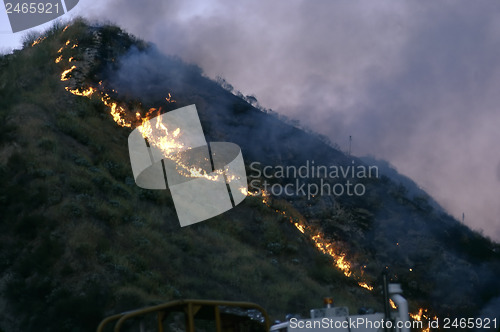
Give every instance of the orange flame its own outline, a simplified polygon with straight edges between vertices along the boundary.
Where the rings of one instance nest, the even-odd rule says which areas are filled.
[[[332,243],[325,239],[322,233],[314,230],[289,216],[288,217],[286,212],[281,210],[275,209],[275,212],[285,216],[302,234],[308,234],[318,250],[332,258],[334,262],[335,267],[343,272],[346,277],[353,277],[354,274],[351,268],[351,263],[347,261],[345,252],[338,253],[333,243]],[[262,191],[262,203],[269,207],[271,207],[269,195],[266,191]],[[374,286],[371,286],[365,282],[359,280],[358,285],[372,292]],[[249,196],[253,196],[257,195],[242,189],[243,194],[246,192]]]
[[[296,228],[303,234],[305,234],[305,229],[304,225],[299,224],[298,222],[295,222],[293,223]]]
[[[371,291],[373,290],[373,286],[368,285],[366,282],[358,282],[358,284],[359,286],[368,290]]]
[[[95,91],[96,93],[96,89],[89,87],[88,89],[80,91],[79,89],[70,89],[69,87],[65,87],[66,90],[75,95],[90,97]]]
[[[162,130],[164,132],[163,135],[153,135],[153,129],[150,123],[146,117],[142,119],[143,123],[137,128],[146,139],[148,139],[149,144],[155,146],[161,150],[166,157],[170,156],[172,153],[184,148],[184,144],[177,142],[176,139],[179,135],[180,131],[180,128],[177,128],[173,133],[169,133],[167,129],[162,122],[162,116],[161,114],[157,116],[156,129]]]
[[[104,104],[110,108],[110,113],[112,116],[114,121],[119,125],[123,127],[132,127],[132,124],[129,122],[124,118],[125,110],[122,106],[119,106],[116,102],[112,101],[110,97],[106,94],[101,99]]]
[[[66,76],[73,71],[75,68],[76,70],[76,66],[73,65],[71,68],[66,70],[62,72],[61,77],[61,81],[65,81],[69,80],[69,77]]]
[[[36,39],[36,41],[35,39],[31,45],[32,47],[40,43],[48,37],[40,37]]]
[[[165,98],[165,99],[167,102],[172,103],[176,102],[172,97],[170,93],[168,93],[168,97]]]
[[[409,313],[409,315],[412,319],[416,321],[420,321],[429,320],[430,318],[429,314],[428,313],[428,309],[420,308],[419,307],[418,313]],[[429,332],[431,328],[427,327],[422,330],[422,332]],[[433,319],[435,320],[438,318],[434,316]]]
[[[409,313],[409,316],[413,319],[417,321],[422,321],[422,318],[426,318],[425,312],[426,314],[427,310],[428,309],[419,308],[419,309],[418,313]]]
[[[137,128],[148,141],[150,145],[158,148],[162,151],[164,156],[175,161],[179,169],[185,176],[194,177],[204,177],[210,180],[218,180],[223,174],[222,170],[208,173],[203,169],[189,166],[182,162],[173,152],[182,149],[190,149],[190,147],[185,147],[183,143],[179,142],[177,139],[181,134],[180,128],[177,128],[170,133],[161,121],[161,109],[158,111],[152,107],[143,118],[140,112],[136,112],[136,118],[141,124]],[[133,127],[134,122],[126,118],[126,109],[115,101],[107,94],[103,92],[99,92],[101,96],[101,100],[105,106],[109,107],[111,116],[116,123],[123,127]],[[72,89],[66,86],[66,90],[75,95],[90,97],[99,90],[92,87],[85,89],[80,88]],[[154,116],[158,116],[156,129],[164,131],[164,135],[152,135],[152,129],[149,120]],[[77,67],[73,65],[72,67],[62,72],[61,77],[61,81],[65,81],[69,80],[68,75]],[[170,103],[176,102],[169,92],[165,100]],[[65,46],[69,45],[71,41],[67,40],[64,46],[59,49],[58,53],[61,53]],[[59,63],[62,59],[62,55],[55,60]],[[75,59],[71,57],[67,62],[71,62]],[[98,85],[102,88],[102,80]],[[75,44],[71,48],[79,46]],[[233,177],[226,180],[233,180]]]
[[[352,274],[351,268],[351,264],[347,261],[346,262],[345,253],[336,253],[336,251],[332,244],[333,243],[328,242],[324,239],[320,233],[315,234],[317,235],[312,236],[312,239],[317,248],[322,252],[330,256],[334,259],[335,265],[343,272],[345,276],[350,277]]]

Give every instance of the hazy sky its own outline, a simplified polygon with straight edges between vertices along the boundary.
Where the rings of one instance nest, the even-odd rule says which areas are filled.
[[[305,125],[329,137],[343,148],[347,146],[349,134],[353,136],[353,154],[358,155],[370,154],[388,160],[402,173],[414,179],[453,215],[459,218],[465,212],[465,222],[473,228],[484,230],[484,234],[500,241],[500,129],[500,2],[488,0],[468,1],[327,0],[263,0],[133,1],[115,0],[99,1],[82,0],[71,13],[116,23],[131,33],[156,44],[163,52],[178,55],[186,61],[198,64],[209,77],[223,76],[237,89],[257,97],[261,105],[301,121]],[[2,47],[11,42],[10,35],[2,33]]]

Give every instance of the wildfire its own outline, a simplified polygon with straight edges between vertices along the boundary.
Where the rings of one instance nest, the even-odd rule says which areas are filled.
[[[56,52],[60,54],[61,52],[62,54],[62,52],[67,45],[69,45],[70,41],[71,40],[67,40],[65,44],[66,45],[64,45]]]
[[[243,195],[248,196],[260,196],[260,193],[256,192],[254,192],[248,191],[248,189],[244,187],[240,188],[240,191]]]
[[[334,262],[335,267],[343,272],[346,277],[355,277],[351,267],[351,263],[347,261],[346,254],[342,252],[338,254],[338,250],[335,248],[333,243],[324,238],[324,235],[320,232],[313,229],[305,225],[287,214],[284,210],[274,209],[275,212],[284,216],[303,234],[308,235],[318,250],[332,258]],[[269,193],[262,191],[262,203],[271,208],[272,208]],[[371,286],[367,283],[362,281],[358,281],[359,286],[372,292],[374,286]],[[245,192],[250,196],[256,196],[257,194],[252,193],[247,190],[242,190],[243,194]]]
[[[176,102],[172,97],[170,93],[168,93],[168,97],[165,98],[166,101],[170,103]]]
[[[359,286],[368,290],[371,291],[373,290],[373,286],[368,285],[366,282],[358,282],[358,284]]]
[[[61,81],[65,81],[69,80],[69,77],[66,76],[73,71],[75,68],[76,70],[76,66],[73,65],[71,68],[66,70],[62,72],[61,77]]]
[[[144,138],[148,140],[149,145],[161,149],[165,158],[173,160],[176,164],[180,173],[190,177],[202,177],[212,180],[217,180],[224,175],[223,170],[207,173],[205,170],[187,165],[182,161],[176,151],[191,149],[187,147],[178,139],[182,134],[180,128],[169,131],[161,120],[161,109],[159,110],[152,108],[142,117],[140,112],[135,112],[135,120],[126,118],[127,110],[111,98],[107,93],[103,92],[103,86],[101,81],[98,88],[89,87],[85,89],[81,88],[72,89],[68,87],[64,89],[75,95],[91,98],[93,95],[98,94],[104,105],[109,108],[110,113],[116,123],[121,126],[130,128],[135,127],[138,122],[137,128]],[[333,243],[326,239],[322,233],[314,230],[302,223],[287,215],[285,211],[274,209],[276,213],[278,213],[286,217],[301,233],[309,236],[318,250],[332,258],[334,262],[334,266],[343,272],[346,277],[354,277],[350,261],[347,261],[345,252],[340,252],[335,248]],[[61,75],[61,81],[65,81],[69,80],[68,75],[77,68],[74,64],[72,67],[63,71]],[[155,129],[163,131],[162,135],[153,134],[153,130],[150,120],[154,117],[158,117]],[[271,208],[269,194],[263,191],[262,194],[262,203]],[[359,281],[357,285],[372,292],[373,288],[365,282]],[[257,194],[249,192],[246,188],[242,188],[241,192],[250,196],[256,196]],[[169,92],[165,100],[170,103],[176,102]],[[67,46],[71,43],[68,39],[65,44],[57,53],[61,53],[65,46]],[[62,59],[62,55],[55,60],[58,64]],[[72,48],[78,47],[75,43]],[[69,58],[70,63],[74,58]]]
[[[293,223],[298,230],[302,233],[305,234],[305,227],[297,222],[295,222]]]
[[[154,146],[160,149],[167,158],[170,155],[174,152],[184,148],[184,144],[180,143],[176,140],[180,133],[180,128],[175,129],[172,133],[169,133],[168,129],[162,122],[162,116],[161,114],[157,116],[156,129],[158,130],[162,130],[164,135],[153,135],[153,129],[150,123],[147,118],[143,118],[142,121],[143,123],[137,128],[146,139],[148,139],[149,144]],[[200,171],[196,169],[191,170],[194,174],[198,174]],[[150,113],[154,109],[150,109]]]
[[[397,307],[393,300],[391,299],[389,299],[390,306],[394,309],[397,309]]]
[[[161,109],[152,108],[142,117],[140,112],[136,112],[136,119],[140,124],[137,128],[150,145],[159,148],[163,153],[164,157],[174,161],[179,172],[186,177],[203,177],[212,181],[218,181],[224,174],[222,170],[211,172],[198,167],[193,167],[186,164],[182,161],[176,152],[182,149],[184,150],[191,149],[178,140],[181,134],[180,127],[170,132],[162,121]],[[96,93],[100,93],[100,98],[104,105],[108,107],[113,120],[120,126],[124,127],[133,128],[134,122],[126,118],[127,110],[116,102],[107,94],[92,87],[85,89],[80,88],[72,89],[69,87],[64,87],[67,91],[75,95],[91,98]],[[77,67],[74,65],[61,73],[61,81],[65,81],[69,80],[68,75]],[[149,120],[157,116],[156,129],[164,132],[159,135],[153,135],[153,129]],[[171,103],[176,102],[169,92],[165,100]],[[59,56],[55,61],[60,62],[63,56]],[[226,180],[229,181],[234,180],[234,176]],[[65,44],[67,45],[71,44],[69,40]],[[102,82],[99,82],[99,86],[102,87]],[[69,58],[70,63],[74,58]]]
[[[40,37],[36,39],[36,41],[35,39],[31,45],[32,47],[40,43],[48,37]]]
[[[427,309],[419,308],[419,309],[418,313],[414,313],[416,314],[409,313],[409,316],[413,319],[417,321],[422,321],[422,318],[428,318],[426,314],[428,310]]]
[[[419,307],[418,313],[409,313],[409,315],[413,320],[418,321],[430,320],[430,316],[428,313],[428,309],[420,308]],[[429,332],[431,328],[427,327],[422,330],[422,332]],[[438,318],[435,316],[432,318],[435,320]]]
[[[75,95],[90,97],[93,93],[97,91],[97,90],[91,87],[88,88],[88,89],[80,91],[79,89],[70,89],[69,87],[65,87],[66,90]]]
[[[120,126],[131,128],[139,123],[137,128],[150,145],[161,149],[165,157],[174,161],[180,172],[189,177],[203,177],[213,181],[224,175],[222,170],[209,173],[202,169],[188,166],[179,159],[178,154],[173,152],[183,149],[190,149],[177,139],[183,135],[179,127],[170,132],[161,120],[161,110],[151,108],[143,117],[139,111],[135,113],[136,122],[126,118],[126,109],[111,98],[107,93],[103,92],[103,85],[101,80],[97,89],[93,87],[72,89],[68,87],[64,87],[67,91],[75,95],[91,98],[95,94],[99,95],[102,102],[107,107],[114,121]],[[332,242],[326,239],[322,233],[287,215],[285,211],[274,209],[275,212],[284,216],[303,234],[310,237],[317,249],[333,259],[333,264],[337,269],[341,270],[346,277],[354,277],[360,280],[352,271],[352,264],[348,261],[344,252],[339,252]],[[246,188],[240,188],[241,192],[248,196],[255,196],[262,195],[262,203],[271,208],[270,201],[270,195],[264,191],[257,193],[251,192]],[[420,308],[417,314],[408,313],[412,319],[418,321],[429,318],[427,314],[427,309]],[[149,120],[154,117],[158,117],[156,124],[156,130],[162,130],[164,135],[153,135],[153,129]],[[61,72],[61,81],[68,81],[70,73],[78,67],[74,66]],[[374,287],[363,281],[358,281],[358,286],[372,292]],[[57,51],[58,55],[71,43],[68,39],[64,45]],[[170,103],[176,102],[169,92],[165,100]],[[55,59],[55,63],[60,63],[62,59],[62,54]],[[398,308],[391,298],[390,304],[393,309]],[[45,38],[34,41],[32,47],[40,42]],[[70,57],[67,62],[73,62],[74,58]],[[78,47],[75,43],[72,48]],[[428,332],[429,328],[422,331]],[[67,25],[63,31],[69,27]]]
[[[125,110],[122,106],[119,106],[116,102],[112,101],[111,101],[110,97],[106,94],[101,99],[101,100],[104,104],[110,108],[110,113],[112,116],[114,121],[119,125],[123,127],[132,127],[132,124],[124,118]]]
[[[311,237],[316,247],[322,252],[330,256],[334,259],[336,266],[343,272],[345,276],[350,277],[352,274],[351,268],[351,264],[345,259],[345,254],[341,253],[339,254],[335,252],[335,248],[333,247],[332,243],[325,241],[325,240],[320,233],[317,234]]]
[[[163,123],[162,118],[161,109],[151,108],[142,118],[140,112],[136,112],[136,118],[143,123],[137,127],[142,136],[147,140],[149,144],[161,150],[164,157],[175,162],[177,171],[185,177],[192,178],[204,178],[211,181],[218,181],[225,177],[225,182],[230,182],[234,180],[235,176],[226,176],[223,170],[208,171],[199,167],[194,167],[186,163],[177,152],[181,150],[187,150],[192,149],[177,139],[182,135],[180,127],[170,132]],[[150,120],[152,117],[156,117],[155,133],[153,135],[153,130]],[[167,101],[174,102],[170,93],[168,93]],[[161,134],[156,133],[158,130],[162,132]]]

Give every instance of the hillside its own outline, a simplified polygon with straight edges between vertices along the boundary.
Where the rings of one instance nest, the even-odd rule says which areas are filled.
[[[138,123],[136,112],[145,117],[151,108],[165,112],[195,103],[208,141],[229,141],[241,146],[249,179],[283,186],[297,179],[276,174],[264,179],[264,167],[316,165],[369,166],[364,161],[342,153],[317,136],[286,123],[271,113],[255,108],[250,100],[203,76],[201,69],[177,58],[160,54],[154,47],[112,26],[98,26],[77,20],[66,26],[55,25],[40,38],[28,37],[22,50],[0,57],[0,222],[0,331],[93,331],[103,316],[177,298],[192,298],[252,301],[262,305],[276,320],[288,313],[307,315],[310,308],[321,306],[323,296],[333,296],[338,304],[349,306],[352,313],[362,306],[381,309],[380,272],[387,271],[392,280],[401,282],[413,312],[428,307],[430,315],[475,317],[496,309],[499,304],[500,246],[456,221],[425,195],[415,195],[393,174],[351,179],[365,187],[364,195],[294,195],[249,196],[237,207],[212,219],[181,229],[169,191],[143,190],[134,184],[127,145],[128,134]],[[304,185],[320,184],[320,178],[299,179]]]

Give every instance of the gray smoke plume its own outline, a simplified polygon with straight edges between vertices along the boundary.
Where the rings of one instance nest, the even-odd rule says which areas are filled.
[[[498,45],[500,3],[489,1],[457,4],[451,1],[432,2],[410,1],[402,2],[380,1],[252,1],[244,0],[237,3],[226,0],[184,2],[177,0],[167,2],[110,0],[96,5],[84,0],[80,5],[82,15],[114,21],[132,33],[157,44],[162,52],[179,55],[183,60],[198,64],[209,77],[223,75],[233,86],[247,94],[254,94],[264,106],[296,119],[343,146],[347,145],[349,135],[353,137],[353,153],[357,155],[370,154],[389,160],[398,170],[414,179],[458,219],[465,212],[467,224],[496,240],[500,239],[499,203],[500,187],[497,180],[497,144],[500,140],[500,113],[496,111],[500,100],[496,87],[500,85],[500,49]]]
[[[296,119],[345,147],[349,136],[353,137],[352,149],[355,155],[371,154],[388,160],[400,171],[414,179],[458,219],[465,213],[467,224],[496,240],[500,240],[500,205],[498,201],[500,194],[497,171],[500,114],[497,110],[500,100],[497,88],[500,84],[500,50],[497,41],[500,30],[500,3],[491,1],[463,2],[458,5],[454,2],[388,1],[253,1],[245,0],[235,3],[227,0],[201,1],[123,1],[109,0],[97,4],[81,0],[80,13],[90,17],[97,17],[114,22],[136,35],[157,44],[161,52],[179,55],[183,60],[198,64],[209,77],[221,75],[245,94],[254,94],[262,105]]]

